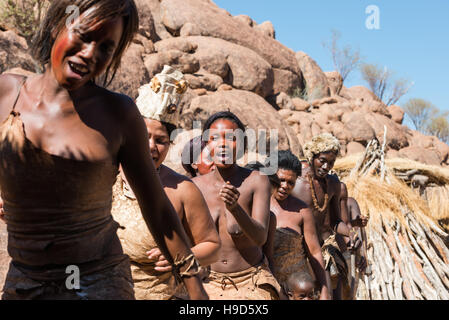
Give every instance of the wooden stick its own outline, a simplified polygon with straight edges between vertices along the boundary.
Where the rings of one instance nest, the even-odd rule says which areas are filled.
[[[423,296],[417,286],[422,280],[417,277],[417,272],[410,260],[411,253],[409,249],[406,244],[401,242],[399,230],[396,230],[393,234],[400,253],[400,257],[404,262],[406,272],[410,277],[411,280],[410,283],[415,299],[424,300]]]
[[[404,261],[401,259],[399,251],[396,246],[396,242],[391,229],[387,224],[386,227],[387,234],[386,243],[396,264],[403,281],[402,285],[404,294],[407,300],[414,300],[413,292],[409,277],[407,273],[404,265]]]
[[[387,136],[387,128],[385,124],[384,126],[384,139],[381,151],[381,182],[384,182],[385,178],[386,169],[385,162],[385,152]]]
[[[394,275],[394,287],[395,295],[397,300],[403,300],[403,292],[402,285],[403,281],[400,275],[399,265],[396,263],[395,262]]]

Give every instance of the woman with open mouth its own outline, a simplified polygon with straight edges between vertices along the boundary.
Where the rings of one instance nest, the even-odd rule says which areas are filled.
[[[25,78],[17,75],[0,75],[0,117],[3,121],[0,127],[0,188],[8,234],[8,251],[12,259],[3,290],[3,299],[134,299],[133,285],[128,257],[124,254],[116,233],[118,226],[111,216],[112,189],[120,164],[141,207],[143,217],[161,251],[170,263],[178,255],[177,273],[182,275],[186,271],[188,259],[192,254],[186,237],[175,211],[162,188],[150,155],[145,124],[136,106],[129,97],[109,91],[98,84],[100,77],[107,86],[119,67],[122,56],[139,28],[138,14],[134,0],[60,0],[52,2],[33,43],[33,54],[44,66],[45,72]],[[191,297],[208,298],[198,276],[182,277]],[[79,15],[74,18],[69,8],[77,8]],[[193,273],[198,271],[196,265],[188,269]]]

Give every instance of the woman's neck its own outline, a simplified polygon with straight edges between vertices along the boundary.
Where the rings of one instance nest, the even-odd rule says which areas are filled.
[[[219,168],[217,167],[214,171],[214,175],[218,181],[227,181],[233,177],[238,171],[238,167],[237,164],[233,164],[232,166],[225,168]]]
[[[73,100],[79,96],[83,96],[85,90],[90,82],[78,89],[74,90],[68,90],[59,84],[58,80],[56,78],[50,65],[47,65],[44,73],[40,75],[36,78],[36,83],[32,84],[34,88],[40,88],[39,91],[43,90],[43,98],[48,101],[61,100]]]

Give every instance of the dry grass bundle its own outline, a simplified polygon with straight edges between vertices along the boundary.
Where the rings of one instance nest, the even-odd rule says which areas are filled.
[[[449,184],[449,169],[440,166],[428,165],[422,163],[407,159],[399,158],[394,158],[392,159],[387,159],[386,162],[387,166],[397,172],[404,172],[412,170],[418,170],[419,173],[429,177],[431,181],[429,182],[441,185]]]
[[[382,183],[377,176],[368,175],[363,177],[349,177],[343,180],[347,185],[349,194],[357,200],[362,211],[366,215],[378,222],[378,215],[380,214],[386,219],[396,219],[404,223],[405,221],[403,209],[404,207],[415,213],[419,213],[418,218],[421,222],[429,225],[429,219],[422,219],[421,216],[426,215],[429,210],[425,200],[420,197],[418,193],[411,189],[403,182],[398,179],[393,175],[388,176],[390,183]]]
[[[449,169],[437,166],[423,164],[412,160],[400,158],[395,158],[391,159],[387,159],[385,163],[389,171],[388,179],[392,179],[390,188],[395,187],[397,194],[388,194],[387,199],[393,199],[389,206],[398,207],[398,201],[406,200],[406,202],[413,212],[420,212],[427,216],[447,230],[449,230]],[[347,157],[338,159],[334,167],[334,169],[343,180],[348,179],[351,171],[356,165],[363,154],[356,154]],[[416,174],[422,175],[429,178],[424,194],[419,197],[418,189],[410,193],[410,188],[405,188],[406,185],[401,181],[394,178],[394,175],[401,178],[409,185],[411,185],[411,177]],[[365,186],[361,184],[358,188],[363,188],[363,192],[355,190],[358,194],[366,196],[369,190],[376,190],[376,188],[383,188],[386,186],[377,186],[374,182]],[[413,172],[409,179],[404,179],[404,173]],[[380,182],[376,177],[372,177],[368,179],[377,179],[378,185]],[[376,200],[381,203],[387,200]],[[421,218],[420,222],[425,222]]]
[[[438,185],[442,185],[449,184],[449,168],[444,168],[440,166],[427,165],[422,163],[407,159],[401,158],[394,158],[392,159],[386,159],[385,162],[388,168],[395,173],[405,172],[413,170],[416,170],[417,172],[430,178],[430,182]],[[347,176],[350,172],[356,165],[362,154],[359,153],[342,158],[340,158],[335,162],[334,170],[338,172],[339,176],[343,177]]]
[[[430,211],[430,216],[434,219],[438,221],[446,230],[449,230],[449,185],[444,186],[436,187],[431,187],[426,189],[425,196],[427,200]]]
[[[436,207],[441,205],[444,195],[447,202],[448,188],[429,191],[428,195],[434,202],[428,202],[402,180],[397,177],[397,171],[418,169],[420,173],[432,177],[433,181],[443,184],[447,174],[444,169],[434,168],[407,160],[397,159],[385,161],[377,156],[382,156],[382,152],[365,152],[365,154],[340,159],[334,168],[342,177],[348,188],[349,195],[354,197],[358,202],[363,214],[369,215],[370,219],[366,228],[367,240],[367,257],[372,273],[361,281],[357,295],[357,299],[392,300],[410,300],[449,299],[449,250],[447,246],[449,237],[436,222],[436,213],[432,214],[429,203]],[[385,179],[381,178],[384,171],[380,168],[385,168]],[[395,166],[401,168],[394,171]]]
[[[368,247],[367,256],[372,272],[360,285],[357,295],[357,299],[391,300],[414,299],[449,299],[449,251],[447,246],[448,236],[438,225],[428,218],[428,207],[426,203],[418,194],[392,175],[388,177],[391,184],[381,183],[379,178],[375,176],[366,176],[343,181],[348,185],[349,194],[357,200],[363,213],[371,216],[366,228]]]

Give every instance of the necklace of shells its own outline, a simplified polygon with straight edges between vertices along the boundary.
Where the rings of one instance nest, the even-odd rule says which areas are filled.
[[[312,178],[310,174],[307,174],[308,181],[310,186],[312,199],[313,201],[314,208],[320,213],[322,213],[326,210],[328,203],[328,195],[325,191],[324,201],[323,205],[321,208],[318,204],[318,202],[313,184],[313,182]],[[326,192],[327,190],[327,180],[326,182]]]

